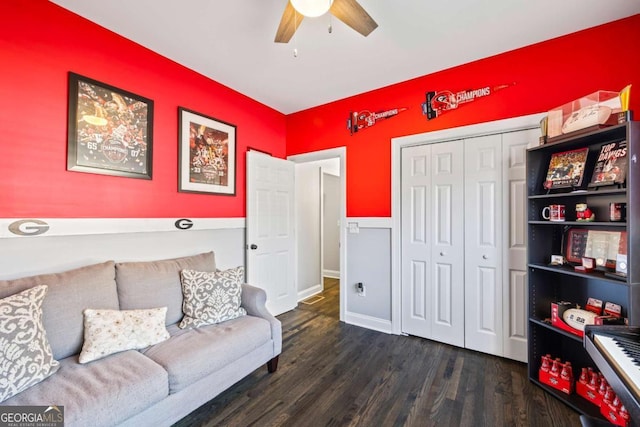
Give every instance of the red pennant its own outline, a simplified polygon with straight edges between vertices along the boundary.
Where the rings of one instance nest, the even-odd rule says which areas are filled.
[[[515,85],[514,83],[489,87],[489,86],[477,89],[464,90],[455,93],[448,90],[426,92],[426,102],[422,104],[423,114],[427,116],[428,120],[434,119],[447,112],[455,109],[464,104],[475,101],[477,99],[489,96],[495,92],[509,87]]]
[[[408,109],[409,108],[397,108],[388,110],[376,112],[371,112],[367,110],[356,112],[351,112],[348,120],[347,121],[347,127],[350,131],[352,135],[363,129],[365,129],[374,125],[379,121],[394,117]]]

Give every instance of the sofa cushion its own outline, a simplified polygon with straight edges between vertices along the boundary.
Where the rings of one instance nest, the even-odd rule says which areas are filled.
[[[182,328],[197,327],[218,323],[236,318],[246,314],[246,310],[241,307],[241,294],[244,281],[244,267],[238,267],[227,270],[211,273],[192,270],[185,270],[181,271],[183,296],[184,296],[183,307],[184,316],[178,327]]]
[[[82,350],[79,356],[79,363],[87,363],[121,351],[144,348],[148,346],[156,344],[169,338],[169,334],[165,327],[166,307],[147,309],[148,310],[103,310],[85,309],[84,314],[84,341]]]
[[[271,339],[271,331],[270,324],[266,319],[250,316],[243,316],[226,322],[194,329],[179,329],[176,324],[168,328],[172,336],[169,340],[143,350],[143,354],[155,361],[167,371],[169,376],[169,393],[176,393],[198,380],[224,367],[262,345]]]
[[[183,300],[180,276],[180,271],[187,269],[210,272],[216,271],[214,252],[209,252],[192,256],[156,261],[116,263],[116,280],[121,309],[142,309],[150,307],[167,307],[167,326],[178,322],[183,318],[182,306]]]
[[[92,265],[59,273],[34,276],[11,280],[0,280],[0,299],[38,285],[48,285],[48,291],[43,304],[43,322],[54,358],[59,360],[80,352],[83,340],[83,310],[86,308],[119,309],[118,297],[116,288],[114,262],[110,261]]]
[[[112,426],[118,424],[158,402],[168,395],[168,383],[166,371],[156,363],[136,351],[128,351],[110,356],[94,363],[82,365],[77,362],[77,357],[73,356],[60,361],[60,368],[56,374],[2,403],[8,405],[64,405],[65,422],[66,426]]]
[[[38,383],[57,371],[59,364],[53,357],[46,335],[42,321],[42,306],[47,290],[47,286],[37,286],[0,300],[0,402]]]

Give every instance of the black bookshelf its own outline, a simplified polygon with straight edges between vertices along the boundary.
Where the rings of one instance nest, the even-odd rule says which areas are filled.
[[[581,338],[551,325],[551,302],[568,301],[584,306],[589,297],[619,304],[630,325],[640,325],[640,262],[635,262],[640,252],[640,184],[640,122],[630,122],[623,124],[555,138],[550,143],[527,149],[528,287],[528,369],[529,379],[579,412],[598,417],[598,409],[576,394],[567,395],[540,382],[538,376],[542,356],[546,354],[571,362],[575,377],[579,375],[582,367],[597,367],[585,350]],[[573,228],[608,231],[626,231],[628,268],[627,279],[613,278],[600,269],[586,273],[575,271],[573,265],[550,265],[551,255],[565,254],[567,231]],[[558,189],[548,190],[543,187],[552,154],[586,147],[590,148],[582,182],[579,188]],[[588,186],[597,157],[603,144],[627,140],[627,168],[625,185],[592,188]],[[566,222],[552,222],[542,218],[541,212],[544,207],[554,204],[566,205]],[[626,203],[626,221],[609,222],[609,203]],[[579,203],[586,203],[596,216],[594,222],[577,221],[575,207]]]

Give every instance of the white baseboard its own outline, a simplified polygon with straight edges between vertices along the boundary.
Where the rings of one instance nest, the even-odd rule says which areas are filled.
[[[386,320],[373,317],[356,313],[347,312],[345,316],[345,323],[374,330],[385,333],[390,334],[392,333],[392,325],[390,320]]]
[[[311,296],[321,293],[323,290],[323,285],[319,284],[313,286],[302,291],[298,292],[298,302],[310,297]]]
[[[340,278],[340,271],[330,270],[325,270],[327,269],[323,270],[323,277],[338,279]]]

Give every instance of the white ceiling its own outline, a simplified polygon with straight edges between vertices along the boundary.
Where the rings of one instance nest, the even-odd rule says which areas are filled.
[[[298,111],[500,53],[639,13],[640,0],[358,0],[380,26],[365,38],[333,17],[333,33],[328,33],[329,14],[318,18],[305,18],[290,44],[277,44],[272,42],[287,0],[50,0],[55,3],[161,54],[212,79],[286,114]],[[293,56],[294,46],[298,51],[298,57]],[[626,43],[630,41],[611,40]]]

